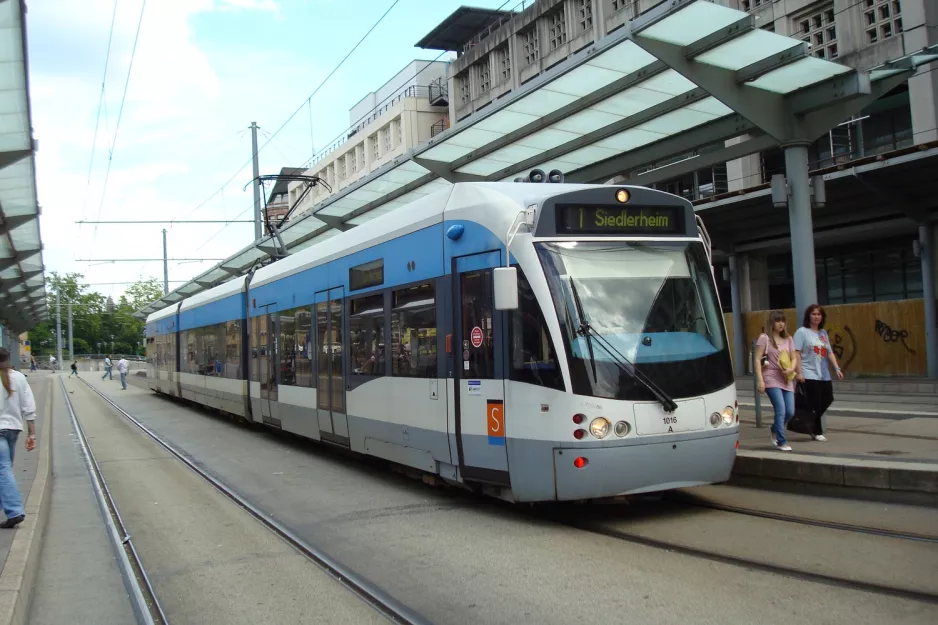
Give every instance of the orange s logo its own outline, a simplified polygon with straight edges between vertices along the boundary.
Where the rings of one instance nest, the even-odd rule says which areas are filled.
[[[505,437],[504,402],[501,400],[487,400],[486,420],[487,420],[488,441],[490,445],[505,445]]]

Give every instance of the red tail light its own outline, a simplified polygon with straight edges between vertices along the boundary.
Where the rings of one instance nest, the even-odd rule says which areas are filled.
[[[586,431],[582,429],[579,429],[574,431],[574,437],[578,440],[582,439],[586,434]]]
[[[575,414],[573,417],[573,422],[576,424],[580,424],[585,420],[585,416],[582,414]]]
[[[579,469],[583,468],[584,467],[588,464],[588,460],[583,457],[579,457],[574,460],[574,466]]]

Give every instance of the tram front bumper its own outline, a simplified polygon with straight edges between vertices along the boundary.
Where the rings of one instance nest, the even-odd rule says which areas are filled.
[[[697,438],[613,447],[589,448],[566,448],[553,450],[556,491],[557,501],[601,498],[657,491],[722,482],[729,479],[734,464],[738,429],[734,428]]]

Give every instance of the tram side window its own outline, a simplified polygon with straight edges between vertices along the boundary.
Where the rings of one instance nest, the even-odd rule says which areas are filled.
[[[198,374],[198,338],[196,329],[191,329],[183,332],[182,337],[183,343],[186,347],[186,364],[184,371],[191,374]]]
[[[544,315],[526,278],[519,268],[519,308],[512,313],[510,327],[511,362],[510,379],[531,384],[564,390],[563,380],[555,351],[550,338]]]
[[[435,296],[435,286],[431,283],[394,291],[392,295],[391,342],[392,373],[394,376],[432,378],[437,377],[437,338]]]
[[[312,356],[314,352],[314,341],[312,333],[312,316],[310,308],[300,308],[294,310],[295,333],[296,344],[295,351],[297,355],[295,369],[296,386],[309,388],[313,386],[312,365]]]
[[[349,323],[350,332],[351,364],[352,375],[382,376],[385,372],[385,318],[384,293],[377,294],[351,300]]]
[[[253,317],[248,320],[249,325],[250,359],[249,366],[250,380],[256,382],[260,382],[259,371],[259,362],[258,358],[259,350],[259,317]]]
[[[242,374],[241,363],[242,324],[241,320],[236,320],[225,323],[225,354],[224,359],[225,365],[225,369],[224,377],[232,379],[241,379]]]

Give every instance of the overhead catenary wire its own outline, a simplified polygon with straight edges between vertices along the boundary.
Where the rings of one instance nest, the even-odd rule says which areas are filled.
[[[133,45],[129,62],[128,69],[114,132],[109,151],[107,166],[96,219],[100,219],[100,216],[105,200],[109,175],[113,161],[114,152],[119,132],[119,129],[133,67],[134,60],[144,15],[147,0],[143,0],[137,26]],[[96,241],[97,227],[95,225],[92,241],[92,248]]]

